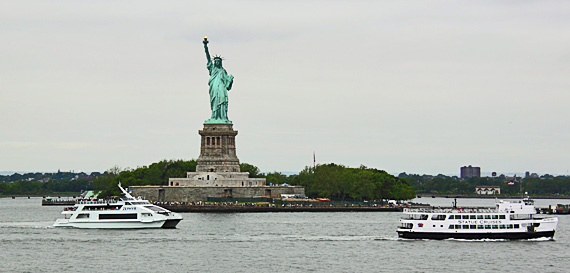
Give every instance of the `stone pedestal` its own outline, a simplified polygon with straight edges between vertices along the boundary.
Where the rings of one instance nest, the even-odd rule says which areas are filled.
[[[197,160],[196,172],[240,172],[239,160],[236,154],[235,137],[239,131],[233,130],[233,124],[204,124],[204,128],[198,132],[201,136],[201,147],[200,154]]]
[[[200,154],[197,160],[196,172],[188,172],[186,178],[169,178],[169,186],[178,187],[261,187],[265,186],[266,178],[249,178],[249,172],[240,172],[239,160],[236,154],[235,138],[238,132],[233,129],[233,124],[217,124],[205,123],[203,130],[198,131],[201,136],[201,149]]]

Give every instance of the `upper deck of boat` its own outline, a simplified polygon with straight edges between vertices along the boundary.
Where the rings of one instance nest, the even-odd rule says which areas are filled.
[[[471,214],[494,213],[501,213],[495,208],[404,208],[403,212],[407,214],[419,213],[428,214]]]
[[[121,199],[106,199],[90,200],[80,199],[76,201],[76,205],[84,205],[88,206],[101,205],[118,205],[116,204],[125,205],[147,205],[152,204],[146,200],[134,199],[129,199],[125,200]]]

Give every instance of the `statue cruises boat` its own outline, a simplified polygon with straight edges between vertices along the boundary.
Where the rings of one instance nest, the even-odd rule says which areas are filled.
[[[553,238],[558,222],[558,217],[536,217],[537,212],[531,199],[527,197],[517,202],[497,201],[495,208],[480,209],[482,208],[462,209],[457,207],[455,202],[453,208],[443,209],[436,209],[426,208],[412,209],[404,208],[404,215],[400,220],[400,225],[397,229],[399,238],[418,239],[513,239]]]
[[[109,228],[113,229],[136,228],[174,228],[182,219],[181,215],[152,204],[148,200],[137,199],[133,198],[128,192],[123,189],[120,184],[118,186],[126,197],[118,200],[78,200],[74,206],[65,208],[62,214],[66,217],[63,219],[57,219],[53,225],[55,227],[94,228]]]

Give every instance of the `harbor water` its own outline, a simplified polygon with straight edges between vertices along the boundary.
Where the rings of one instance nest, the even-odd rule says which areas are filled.
[[[183,213],[184,220],[174,229],[130,230],[94,230],[59,228],[50,227],[64,207],[41,207],[41,198],[0,198],[0,272],[565,272],[570,266],[570,215],[559,215],[558,229],[553,240],[508,241],[500,240],[400,240],[395,232],[401,212],[240,213]],[[495,199],[458,199],[458,206],[493,206]],[[413,201],[436,206],[451,206],[452,198],[419,198]],[[560,203],[568,204],[570,200],[536,200],[537,208]]]

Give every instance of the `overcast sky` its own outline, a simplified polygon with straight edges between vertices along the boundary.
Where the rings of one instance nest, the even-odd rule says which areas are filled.
[[[570,1],[564,1],[250,1],[10,1],[0,0],[0,171],[104,171],[114,166],[134,168],[165,159],[197,159],[201,142],[198,132],[210,115],[206,61],[202,40],[208,34],[210,53],[224,56],[224,68],[236,78],[229,94],[229,118],[239,132],[236,142],[239,161],[256,165],[264,172],[296,172],[313,163],[313,151],[318,164],[332,162],[352,167],[364,165],[393,173],[458,174],[462,165],[480,166],[483,172],[525,172],[568,174],[570,164]]]

